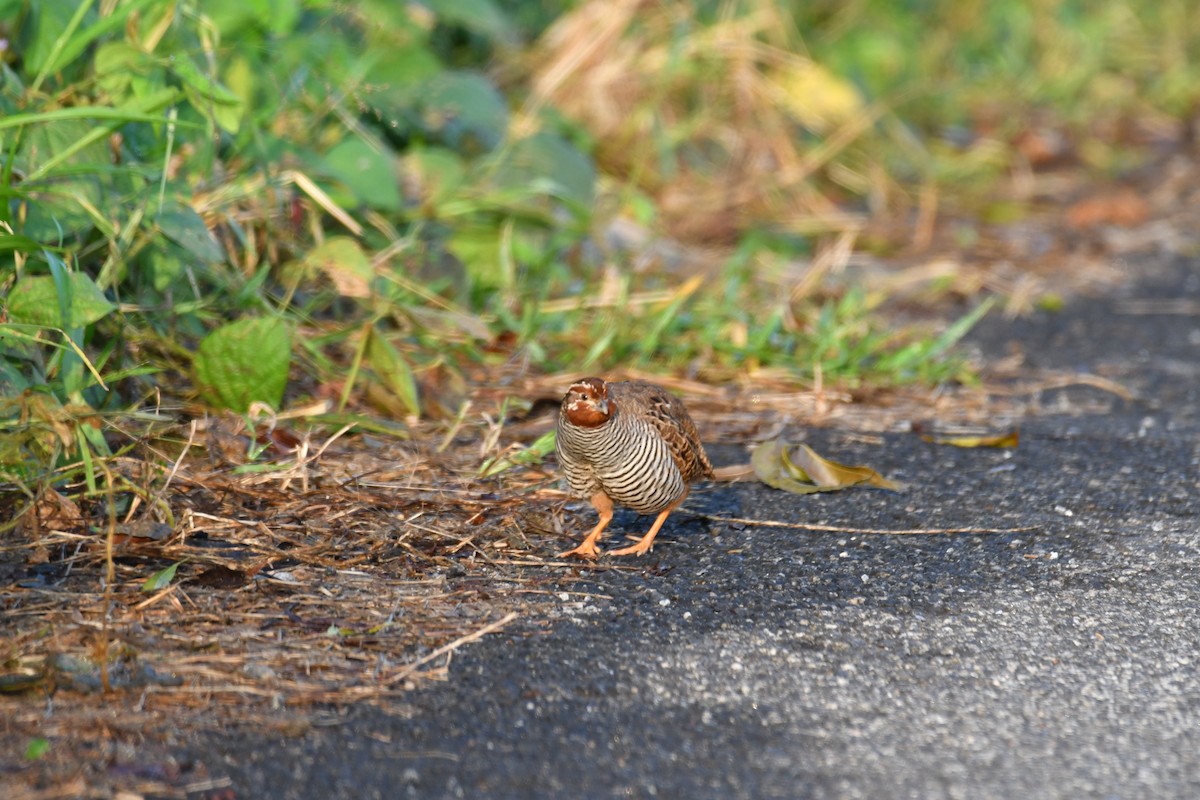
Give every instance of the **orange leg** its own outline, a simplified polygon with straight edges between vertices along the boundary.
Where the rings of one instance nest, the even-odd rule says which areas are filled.
[[[686,490],[684,496],[660,513],[647,533],[637,542],[632,546],[610,551],[607,554],[613,556],[630,555],[643,555],[652,549],[654,540],[669,514],[683,502],[687,494]]]
[[[591,497],[591,503],[599,514],[600,518],[598,523],[585,538],[583,542],[577,547],[559,554],[559,557],[577,556],[592,559],[598,558],[599,553],[596,544],[603,532],[611,521],[613,516],[613,505],[607,495],[601,491]]]

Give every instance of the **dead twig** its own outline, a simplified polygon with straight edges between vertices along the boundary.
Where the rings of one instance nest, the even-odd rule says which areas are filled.
[[[502,618],[486,625],[472,633],[462,636],[408,665],[382,682],[383,686],[391,686],[409,677],[421,667],[429,662],[454,651],[466,644],[479,640],[485,636],[502,628],[518,616],[517,612],[510,612]]]
[[[741,524],[752,527],[767,527],[842,533],[866,534],[909,535],[970,534],[999,534],[1023,532],[1036,529],[1031,526],[1011,528],[979,528],[975,527],[953,528],[899,529],[873,529],[823,525],[814,523],[791,523],[779,521],[729,517],[699,513],[693,513],[694,516],[713,521]]]

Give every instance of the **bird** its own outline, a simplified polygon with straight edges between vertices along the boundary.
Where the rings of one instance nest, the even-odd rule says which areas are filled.
[[[600,553],[596,545],[612,519],[614,503],[631,508],[640,513],[658,515],[647,533],[632,546],[609,551],[608,556],[642,555],[649,551],[668,515],[686,499],[692,482],[713,476],[713,467],[683,401],[658,385],[643,381],[608,382],[598,377],[586,377],[572,384],[562,399],[556,430],[556,453],[566,486],[572,495],[589,500],[599,515],[599,521],[578,546],[558,555],[595,559]]]

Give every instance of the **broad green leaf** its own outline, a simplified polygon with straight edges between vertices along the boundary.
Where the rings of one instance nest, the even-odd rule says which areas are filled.
[[[409,107],[413,102],[414,94],[426,82],[443,73],[445,69],[438,58],[426,45],[424,41],[415,39],[400,47],[392,46],[372,53],[372,62],[363,78],[363,83],[386,88],[378,93],[365,95],[362,100],[368,103],[378,116],[393,127],[401,121],[397,118],[397,111]]]
[[[125,41],[109,41],[99,46],[93,60],[93,68],[98,86],[111,97],[112,102],[120,104],[129,93],[132,80],[135,72],[141,72],[149,66],[149,58],[141,51]]]
[[[254,401],[263,402],[276,409],[281,407],[290,364],[292,331],[288,323],[278,318],[262,317],[241,319],[216,329],[202,340],[197,350],[193,364],[197,389],[208,402],[216,406],[244,413]]]
[[[36,76],[63,47],[59,41],[64,32],[68,30],[80,4],[77,0],[45,0],[30,5],[18,40],[22,46],[24,61],[24,73]],[[86,24],[96,19],[95,10],[87,10],[82,21]]]
[[[188,252],[164,237],[156,237],[138,255],[137,264],[140,268],[137,272],[138,277],[149,277],[152,286],[155,291],[161,293],[169,289],[184,277],[188,263]]]
[[[260,82],[259,78],[251,61],[242,54],[232,54],[224,70],[226,83],[228,84],[231,91],[238,95],[244,105],[249,106],[254,102]]]
[[[206,74],[199,69],[191,59],[183,55],[176,55],[171,62],[171,71],[188,87],[198,92],[201,97],[214,103],[233,107],[241,106],[242,100],[238,95],[220,83],[213,77]]]
[[[168,238],[193,255],[198,261],[208,264],[224,261],[224,253],[221,246],[212,235],[200,215],[192,208],[185,204],[168,201],[156,218],[159,230]]]
[[[325,154],[325,165],[327,173],[342,182],[352,193],[356,204],[369,206],[380,210],[397,211],[403,209],[403,199],[399,189],[394,155],[381,145],[375,147],[361,138],[352,136],[344,139]]]
[[[500,230],[493,226],[469,225],[464,224],[455,228],[445,243],[446,249],[461,262],[473,278],[472,283],[481,291],[489,291],[505,286],[508,282],[503,261],[501,257],[502,238]]]
[[[462,158],[451,150],[438,147],[415,148],[407,154],[404,160],[404,169],[407,179],[416,185],[420,201],[431,209],[431,213],[438,217],[438,207],[458,194],[466,178],[467,169]]]
[[[105,207],[106,189],[112,182],[110,153],[101,142],[84,143],[96,126],[82,119],[62,119],[51,124],[31,126],[27,131],[16,160],[16,167],[30,178],[17,187],[26,199],[24,224],[18,232],[53,245],[61,244],[63,240],[93,229],[95,224],[84,204],[99,209]],[[41,180],[48,174],[56,175],[53,181]]]
[[[241,97],[219,82],[215,78],[204,73],[186,55],[177,55],[172,62],[172,72],[183,81],[186,96],[190,104],[200,113],[209,118],[220,128],[231,133],[237,133],[246,107]]]
[[[182,562],[176,562],[157,572],[145,581],[141,587],[140,591],[144,593],[156,592],[169,586],[174,579],[178,568]]]
[[[7,299],[9,317],[15,322],[65,329],[83,328],[96,322],[115,310],[116,306],[109,301],[88,275],[78,272],[71,272],[62,287],[57,286],[53,277],[44,275],[24,277],[14,286]],[[63,312],[64,307],[66,311],[65,320]]]
[[[424,0],[424,5],[430,8],[441,21],[459,24],[465,29],[509,45],[515,44],[517,39],[515,30],[508,17],[497,5],[489,0]]]
[[[50,751],[51,747],[50,743],[46,738],[40,737],[35,737],[29,741],[24,756],[27,761],[34,761],[40,759]]]
[[[366,358],[369,365],[389,391],[400,399],[408,413],[415,415],[420,414],[420,404],[417,386],[410,366],[399,351],[383,336],[376,329],[371,328],[368,334],[369,340],[366,351]]]
[[[424,128],[457,149],[469,151],[490,151],[502,141],[507,131],[509,116],[506,102],[494,85],[483,75],[467,72],[443,72],[423,83],[416,91],[414,103]]]
[[[130,16],[138,14],[143,8],[161,3],[161,0],[127,0],[116,4],[110,13],[98,16],[88,7],[93,4],[61,0],[42,1],[32,6],[66,6],[72,9],[72,18],[64,25],[60,25],[55,31],[56,36],[47,63],[39,65],[39,82],[47,73],[55,73],[69,69],[81,69],[87,60],[78,58],[92,43],[112,32],[121,30]]]
[[[204,0],[204,12],[213,22],[226,38],[235,33],[246,35],[254,28],[260,27],[275,34],[283,34],[293,32],[301,10],[299,0]]]
[[[592,161],[565,139],[555,134],[542,132],[518,141],[506,152],[491,177],[491,183],[502,188],[533,187],[583,208],[590,208],[594,202],[596,174]]]

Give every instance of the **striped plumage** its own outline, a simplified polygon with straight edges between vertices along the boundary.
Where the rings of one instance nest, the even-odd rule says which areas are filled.
[[[712,466],[682,401],[654,384],[638,381],[608,383],[592,376],[573,384],[563,399],[557,427],[556,452],[566,483],[573,495],[590,499],[601,519],[580,546],[562,555],[597,556],[596,543],[611,519],[613,502],[632,508],[640,513],[659,515],[648,533],[632,547],[611,551],[611,555],[642,554],[648,551],[668,514],[686,498],[691,481],[712,476]]]

